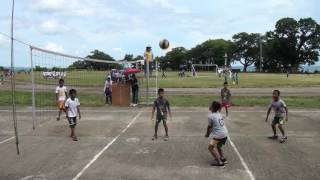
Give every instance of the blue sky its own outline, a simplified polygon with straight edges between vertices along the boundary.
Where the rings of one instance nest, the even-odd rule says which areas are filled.
[[[15,33],[16,38],[43,48],[84,57],[93,49],[99,49],[111,55],[117,59],[121,59],[127,53],[137,55],[142,54],[146,45],[152,45],[156,56],[165,53],[158,49],[158,41],[163,38],[167,38],[173,47],[180,46],[190,48],[210,38],[220,38],[231,39],[233,34],[244,31],[249,32],[263,33],[274,28],[275,21],[283,17],[291,17],[296,18],[311,17],[320,23],[320,13],[317,9],[320,5],[320,1],[314,0],[214,0],[203,0],[199,1],[191,0],[16,0]],[[11,0],[1,0],[0,13],[0,32],[10,34],[10,16]],[[0,66],[6,66],[10,65],[9,56],[9,40],[0,34]],[[28,48],[17,44],[15,49],[16,59],[16,66],[29,66]]]

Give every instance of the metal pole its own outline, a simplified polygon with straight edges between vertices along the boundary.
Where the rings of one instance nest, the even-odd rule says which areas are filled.
[[[225,59],[225,68],[227,68],[227,57],[228,57],[226,52],[224,57]]]
[[[147,102],[147,105],[149,105],[149,76],[150,78],[149,74],[150,76],[149,72],[150,74],[149,69],[149,62],[150,61],[146,60],[146,65],[147,71],[146,69],[147,76],[147,80],[146,78],[147,83],[146,88],[146,96],[147,100],[146,98]]]
[[[262,72],[262,57],[263,59],[262,54],[262,37],[260,34],[260,40],[259,38],[260,43],[259,41],[260,51],[260,59],[259,72]]]
[[[35,89],[34,74],[33,58],[33,49],[30,45],[30,52],[31,68],[31,73],[32,89],[32,114],[33,126],[33,130],[35,129],[36,123],[36,115],[35,100]]]
[[[157,97],[158,81],[158,63],[156,59],[155,58],[156,70],[156,89],[155,94],[156,96],[154,97]]]
[[[13,49],[14,45],[13,31],[13,27],[14,9],[14,4],[15,4],[14,0],[12,0],[12,6],[11,23],[11,81],[12,99],[12,113],[13,119],[14,129],[16,144],[16,149],[18,156],[20,153],[19,146],[19,142],[17,124],[16,112],[15,95],[15,78],[14,61],[14,53]]]

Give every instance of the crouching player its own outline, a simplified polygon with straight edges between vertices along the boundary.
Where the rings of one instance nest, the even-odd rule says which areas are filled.
[[[223,167],[227,162],[222,150],[222,146],[225,145],[226,141],[227,141],[228,133],[227,129],[224,123],[224,120],[220,112],[221,110],[221,106],[219,102],[213,101],[209,109],[211,112],[208,116],[208,124],[207,131],[205,135],[205,137],[209,137],[211,133],[212,138],[209,143],[208,148],[209,151],[214,158],[216,162],[215,162],[210,165],[215,166]]]

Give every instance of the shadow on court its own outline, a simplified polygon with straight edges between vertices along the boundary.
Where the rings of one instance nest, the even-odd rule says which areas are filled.
[[[64,117],[59,121],[55,120],[56,112],[48,111],[41,114],[42,118],[38,120],[36,129],[32,131],[32,118],[29,108],[18,108],[18,123],[20,138],[21,155],[16,155],[14,139],[7,140],[13,136],[11,116],[9,111],[1,111],[0,132],[0,146],[1,159],[0,164],[0,179],[71,179],[144,180],[163,180],[176,179],[187,180],[236,179],[240,180],[261,179],[265,180],[276,179],[320,179],[320,131],[320,111],[305,110],[301,109],[291,110],[289,122],[285,127],[289,139],[285,144],[281,144],[277,141],[273,141],[265,138],[272,133],[269,124],[264,123],[265,115],[265,109],[259,108],[232,108],[230,117],[225,120],[232,140],[236,147],[231,146],[229,141],[224,148],[225,154],[229,162],[225,168],[216,168],[209,165],[213,160],[207,150],[208,139],[204,138],[207,122],[207,109],[189,108],[173,108],[173,120],[168,122],[170,138],[168,142],[163,140],[164,130],[161,125],[159,129],[159,139],[155,141],[151,140],[153,133],[153,124],[150,118],[150,108],[138,108],[134,109],[128,108],[82,108],[82,118],[79,122],[76,131],[79,141],[74,143],[68,136],[69,132],[67,121]],[[251,171],[254,177],[250,176]],[[236,154],[237,149],[240,154]]]

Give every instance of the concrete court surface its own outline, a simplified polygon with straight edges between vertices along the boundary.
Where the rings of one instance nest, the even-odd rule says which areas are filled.
[[[74,143],[68,136],[69,130],[65,118],[59,121],[55,121],[56,112],[48,111],[42,112],[36,129],[32,131],[32,122],[30,108],[18,108],[18,115],[21,155],[16,155],[12,126],[11,115],[9,111],[0,109],[0,152],[1,156],[0,167],[0,179],[35,180],[82,179],[97,180],[101,179],[112,180],[189,180],[210,180],[214,179],[239,180],[294,180],[313,180],[320,179],[320,111],[313,109],[290,109],[289,123],[285,127],[289,138],[285,144],[281,144],[275,141],[265,138],[272,133],[269,125],[264,122],[266,109],[257,107],[241,107],[231,109],[231,115],[226,120],[231,139],[224,148],[225,154],[229,162],[225,168],[211,167],[212,158],[207,151],[208,139],[203,137],[207,126],[207,108],[173,108],[173,120],[168,122],[170,139],[166,143],[161,137],[156,141],[151,140],[153,133],[153,124],[150,120],[150,108],[82,108],[83,117],[79,122],[77,129],[79,141]],[[164,131],[161,125],[159,135],[163,135]]]

